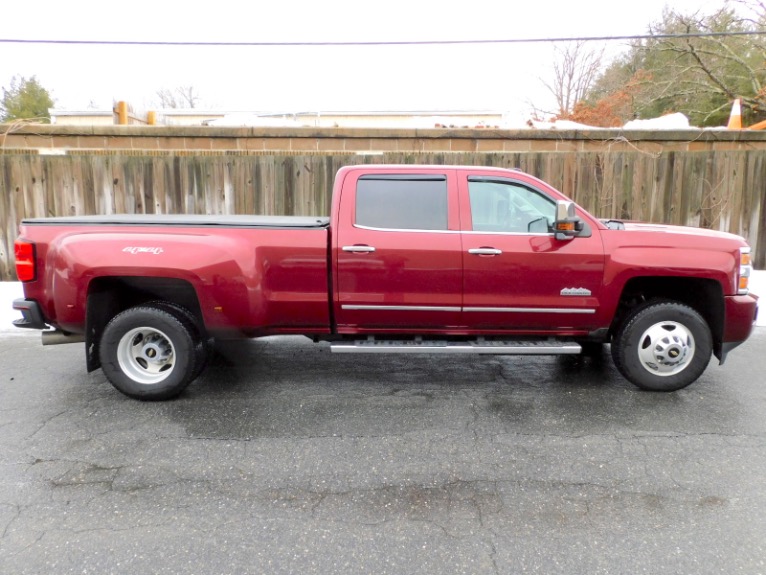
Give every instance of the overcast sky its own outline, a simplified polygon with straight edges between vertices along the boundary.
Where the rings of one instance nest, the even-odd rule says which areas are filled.
[[[0,43],[0,86],[9,87],[12,75],[34,76],[53,93],[58,109],[85,109],[91,105],[108,110],[114,100],[127,100],[139,109],[153,106],[157,89],[193,85],[198,91],[204,109],[283,111],[400,110],[494,110],[526,115],[533,105],[543,109],[554,106],[540,79],[551,79],[553,48],[550,44],[507,44],[436,46],[272,47],[155,47],[40,45]],[[383,2],[331,0],[230,1],[148,1],[114,2],[79,0],[38,0],[32,3],[4,2],[0,14],[0,38],[210,42],[401,41],[540,38],[644,34],[661,16],[667,0],[638,0],[630,3],[598,0],[538,0],[531,2],[471,0],[387,0]],[[687,14],[699,10],[708,13],[723,5],[723,0],[673,0],[672,7]],[[625,44],[608,43],[609,53],[617,53]]]

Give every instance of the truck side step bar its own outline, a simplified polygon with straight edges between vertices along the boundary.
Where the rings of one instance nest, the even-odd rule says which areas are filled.
[[[491,340],[453,341],[418,340],[391,340],[367,339],[363,340],[336,342],[331,342],[331,352],[338,353],[421,353],[439,354],[444,353],[473,354],[522,355],[552,355],[579,354],[582,350],[580,344],[575,342],[555,340],[505,341]]]

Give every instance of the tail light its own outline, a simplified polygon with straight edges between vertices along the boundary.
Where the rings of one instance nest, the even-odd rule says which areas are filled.
[[[749,293],[749,283],[753,268],[752,264],[751,251],[750,247],[742,247],[740,250],[740,267],[739,274],[738,295],[745,295]]]
[[[18,239],[14,244],[15,262],[17,276],[19,281],[26,282],[36,280],[35,251],[35,246],[33,243]]]

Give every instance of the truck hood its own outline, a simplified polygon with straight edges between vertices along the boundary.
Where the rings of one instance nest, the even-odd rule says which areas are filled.
[[[624,231],[653,232],[671,234],[680,234],[690,236],[717,238],[732,240],[733,239],[744,240],[741,236],[725,232],[714,230],[684,226],[645,223],[637,222],[624,222]]]

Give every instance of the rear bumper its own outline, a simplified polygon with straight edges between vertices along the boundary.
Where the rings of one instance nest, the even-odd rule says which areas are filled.
[[[35,300],[19,299],[13,300],[13,309],[21,312],[23,317],[12,322],[16,327],[43,330],[49,328],[43,317],[39,304]]]

